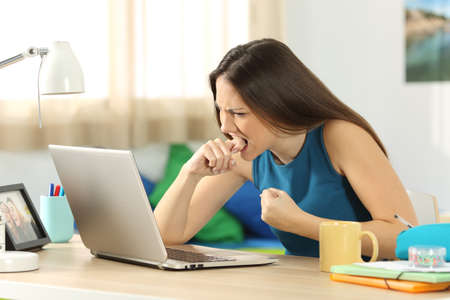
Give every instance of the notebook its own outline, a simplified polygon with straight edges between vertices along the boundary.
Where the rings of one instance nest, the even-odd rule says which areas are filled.
[[[393,261],[378,261],[372,262],[354,263],[354,264],[366,267],[384,269],[407,272],[423,272],[428,273],[432,272],[441,273],[450,273],[450,263],[445,262],[438,266],[432,267],[414,266],[410,266],[408,260],[397,260]]]
[[[336,265],[331,267],[331,272],[334,273],[352,275],[374,277],[390,279],[406,280],[411,281],[427,282],[434,283],[446,282],[450,282],[450,273],[434,273],[414,272],[407,272],[396,270],[391,270],[380,268],[369,267],[353,264],[349,264],[347,265]]]
[[[262,255],[240,251],[226,250],[194,245],[179,245],[175,247],[166,248],[164,244],[142,183],[132,152],[127,150],[118,150],[52,145],[48,146],[60,180],[63,186],[71,209],[84,244],[97,257],[157,267],[162,269],[191,270],[212,267],[245,266],[250,265],[262,265],[274,263],[277,259]]]
[[[390,279],[371,277],[349,275],[345,274],[331,273],[330,278],[331,280],[336,281],[356,284],[401,291],[413,293],[432,292],[445,290],[449,288],[450,282],[432,283],[402,280]]]

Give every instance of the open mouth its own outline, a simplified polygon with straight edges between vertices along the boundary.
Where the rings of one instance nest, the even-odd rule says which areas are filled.
[[[239,152],[241,152],[245,150],[248,146],[248,140],[245,138],[241,136],[235,135],[231,135],[232,139],[234,139],[236,142],[236,146],[238,149],[240,148]],[[242,141],[245,144],[243,145],[242,146]]]
[[[245,143],[245,145],[242,149],[241,152],[246,150],[248,146],[248,140],[243,138],[242,138]]]

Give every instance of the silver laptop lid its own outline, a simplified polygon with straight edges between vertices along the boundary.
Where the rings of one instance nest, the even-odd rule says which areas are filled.
[[[148,199],[143,186],[131,151],[50,145],[49,148],[60,180],[63,186],[83,242],[93,253],[114,256],[135,258],[160,263],[166,260],[167,254]]]

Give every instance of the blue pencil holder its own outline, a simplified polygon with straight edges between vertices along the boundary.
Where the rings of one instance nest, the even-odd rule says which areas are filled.
[[[61,243],[68,242],[72,237],[74,233],[74,219],[69,205],[66,196],[40,196],[40,216],[42,220],[44,226],[50,238],[53,243]]]

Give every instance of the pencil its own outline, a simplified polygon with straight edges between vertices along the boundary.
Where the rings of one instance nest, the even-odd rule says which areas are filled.
[[[411,228],[414,226],[412,225],[400,216],[398,214],[394,214],[394,217],[399,220],[399,221],[405,225],[409,228]]]

